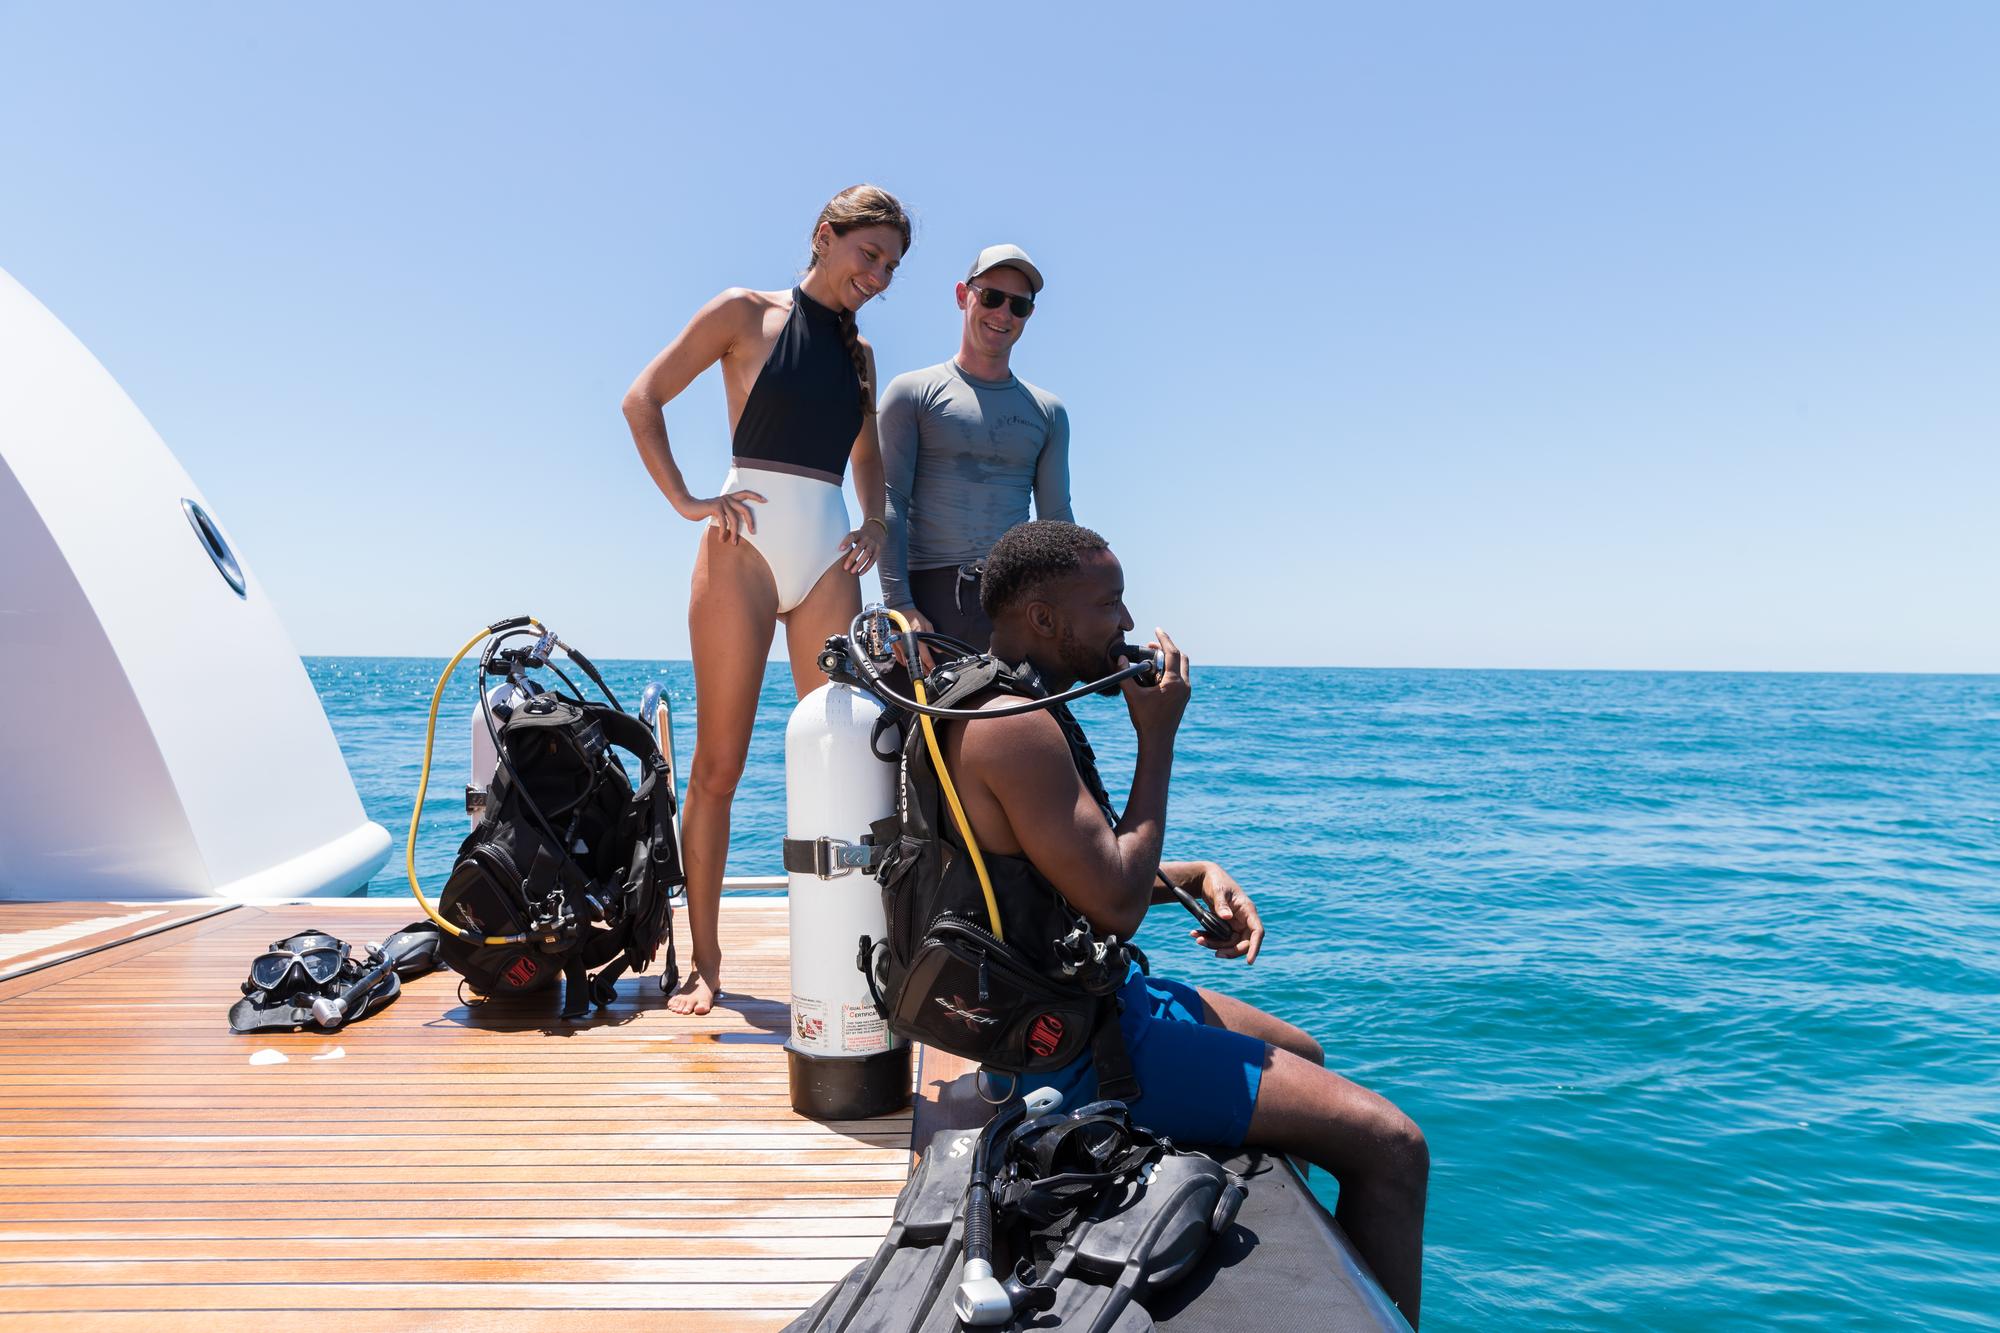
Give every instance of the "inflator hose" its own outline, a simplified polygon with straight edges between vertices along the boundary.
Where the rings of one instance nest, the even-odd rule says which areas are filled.
[[[530,942],[528,935],[474,937],[441,916],[423,892],[415,867],[415,847],[431,769],[437,717],[442,697],[451,674],[473,648],[497,633],[526,624],[541,630],[543,626],[531,617],[517,617],[488,626],[469,638],[447,665],[438,680],[429,709],[423,763],[406,845],[406,872],[414,894],[427,917],[452,936],[464,939],[476,939],[485,946],[503,946]]]
[[[1004,933],[995,893],[982,855],[945,764],[931,716],[919,712],[918,717],[932,762],[975,870],[985,901],[994,938],[1004,942]],[[895,609],[885,609],[884,613],[906,634],[912,632],[908,621]],[[912,669],[912,682],[919,704],[928,704],[927,689]]]

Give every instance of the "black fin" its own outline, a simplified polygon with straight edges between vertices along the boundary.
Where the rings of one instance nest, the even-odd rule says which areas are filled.
[[[394,971],[400,978],[411,979],[424,975],[440,966],[442,931],[435,922],[426,919],[402,928],[383,942],[383,949],[395,958]]]
[[[885,1333],[951,1333],[958,1327],[952,1308],[963,1256],[964,1200],[971,1174],[972,1142],[979,1136],[976,1131],[946,1131],[938,1134],[899,1196],[886,1238],[874,1256],[860,1264],[804,1314],[787,1326],[786,1333],[832,1333],[836,1330],[878,1330]]]

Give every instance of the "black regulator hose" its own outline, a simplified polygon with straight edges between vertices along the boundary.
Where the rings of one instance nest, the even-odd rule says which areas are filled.
[[[914,714],[949,720],[995,719],[1016,716],[1070,702],[1086,695],[1106,691],[1129,679],[1138,679],[1142,685],[1153,683],[1164,670],[1163,652],[1125,644],[1123,654],[1132,659],[1127,666],[1101,679],[1081,684],[1055,695],[991,709],[943,708],[906,697],[895,690],[881,675],[867,646],[864,623],[881,612],[865,610],[850,623],[849,660],[856,665],[864,687],[882,701]],[[962,642],[945,635],[911,632],[897,636],[905,644],[905,655],[915,673],[917,642],[934,639],[971,652]]]
[[[880,701],[912,713],[947,720],[973,720],[1014,716],[1064,703],[1087,694],[1104,691],[1127,679],[1137,679],[1142,686],[1151,686],[1164,671],[1164,653],[1128,643],[1122,649],[1130,664],[1103,679],[1076,686],[1060,694],[994,709],[959,709],[939,707],[903,696],[888,685],[875,666],[864,624],[872,618],[882,618],[880,609],[862,611],[850,624],[847,659],[858,667],[863,687]],[[1228,942],[1233,932],[1201,897],[1156,872],[1156,880],[1196,919],[1199,934],[1214,943]],[[906,630],[894,636],[904,647],[906,661],[915,665],[922,642],[941,642],[970,657],[978,652],[965,642],[941,633]]]

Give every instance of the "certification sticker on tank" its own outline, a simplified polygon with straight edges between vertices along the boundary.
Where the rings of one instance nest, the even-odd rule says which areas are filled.
[[[792,1000],[794,1039],[799,1046],[823,1046],[825,1042],[826,1010],[826,1001],[806,999],[795,995]]]
[[[847,1052],[878,1052],[887,1048],[888,1034],[885,1021],[872,1004],[843,1005],[843,1045]]]

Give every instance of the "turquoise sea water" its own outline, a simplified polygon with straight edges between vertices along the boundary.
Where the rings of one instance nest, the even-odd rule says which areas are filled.
[[[1201,668],[1177,752],[1168,851],[1222,861],[1251,889],[1272,933],[1256,967],[1219,964],[1186,942],[1171,915],[1142,933],[1157,970],[1233,992],[1299,1023],[1326,1045],[1333,1066],[1388,1095],[1418,1119],[1433,1145],[1424,1326],[1428,1329],[2000,1328],[2000,677],[1278,670]],[[399,850],[370,892],[405,894],[401,852],[437,661],[321,658],[307,661],[370,814],[395,833]],[[773,668],[737,809],[731,871],[775,874],[783,818],[782,727],[793,696],[787,673]],[[418,861],[428,884],[440,884],[461,833],[470,672],[451,688]],[[647,678],[666,679],[679,712],[682,765],[693,737],[687,664],[609,663],[605,674],[631,707]],[[1130,730],[1115,699],[1080,706],[1115,791],[1131,764]]]

